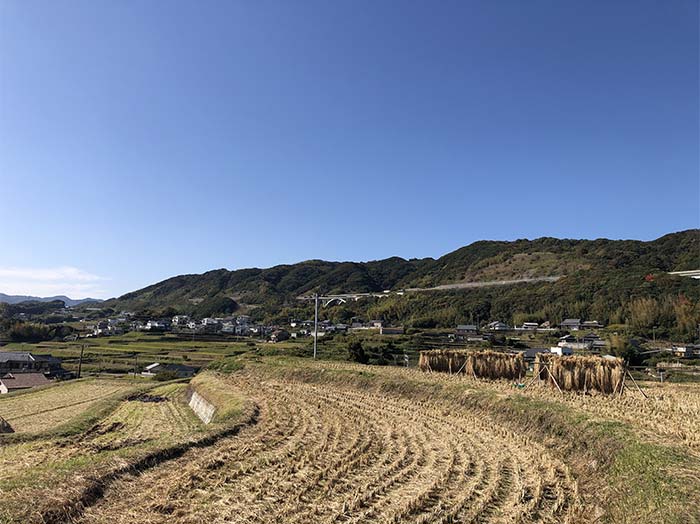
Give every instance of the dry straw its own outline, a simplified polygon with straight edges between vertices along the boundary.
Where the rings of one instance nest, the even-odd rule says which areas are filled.
[[[533,375],[553,385],[557,384],[564,391],[597,391],[608,394],[616,393],[621,391],[626,370],[623,361],[618,358],[612,359],[595,356],[560,356],[553,354],[541,353],[536,356]]]
[[[513,354],[490,351],[442,350],[420,351],[419,368],[424,371],[435,371],[451,373],[462,373],[479,378],[498,379],[520,379],[525,374],[525,365],[522,354]]]

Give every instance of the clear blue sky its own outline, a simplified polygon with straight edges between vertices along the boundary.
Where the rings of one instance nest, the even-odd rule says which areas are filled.
[[[307,259],[366,260],[391,256],[436,257],[475,240],[556,237],[653,239],[666,233],[699,226],[698,4],[697,0],[399,1],[30,1],[3,0],[0,11],[0,291],[113,296],[174,275],[218,268],[264,267]]]

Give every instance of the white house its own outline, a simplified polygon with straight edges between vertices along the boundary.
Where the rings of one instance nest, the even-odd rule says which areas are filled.
[[[169,326],[168,326],[166,322],[161,320],[149,320],[144,327],[145,330],[152,331],[163,331],[167,330]]]
[[[556,347],[550,347],[550,352],[557,355],[562,356],[573,355],[573,349],[570,347],[566,347],[558,346]]]

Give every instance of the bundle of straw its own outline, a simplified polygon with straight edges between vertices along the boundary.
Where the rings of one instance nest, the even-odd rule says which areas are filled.
[[[435,371],[451,373],[462,373],[479,378],[500,379],[519,379],[524,375],[525,366],[522,354],[513,354],[490,351],[443,350],[420,351],[419,368],[424,371]]]
[[[543,353],[536,356],[534,371],[534,375],[554,386],[554,380],[563,391],[597,391],[608,394],[612,394],[620,391],[625,373],[624,362],[620,358],[611,359],[595,356],[561,356]],[[545,367],[549,368],[549,373]]]

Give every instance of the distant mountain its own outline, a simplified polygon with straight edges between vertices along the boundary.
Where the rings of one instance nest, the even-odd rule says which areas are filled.
[[[375,292],[439,286],[464,282],[531,281],[507,286],[435,291],[351,302],[333,310],[399,322],[450,325],[456,320],[496,318],[509,321],[517,313],[536,314],[554,319],[565,315],[591,317],[606,322],[619,322],[627,314],[629,302],[637,297],[673,298],[681,295],[700,301],[699,281],[666,275],[670,271],[700,268],[700,230],[694,229],[667,235],[654,241],[618,240],[581,240],[546,238],[511,241],[479,241],[436,259],[405,259],[397,257],[371,262],[330,262],[314,260],[264,269],[215,270],[204,273],[177,276],[105,302],[103,306],[121,310],[158,312],[167,309],[196,314],[200,304],[208,306],[217,298],[227,298],[257,318],[282,319],[287,315],[308,315],[308,306],[298,301],[297,296],[318,291],[324,293]],[[541,277],[562,277],[547,280]]]
[[[92,298],[76,299],[72,299],[66,296],[62,295],[50,297],[20,296],[22,295],[8,295],[0,292],[0,303],[15,304],[23,302],[50,302],[58,300],[64,302],[67,307],[71,307],[91,302],[102,302],[102,300]]]

